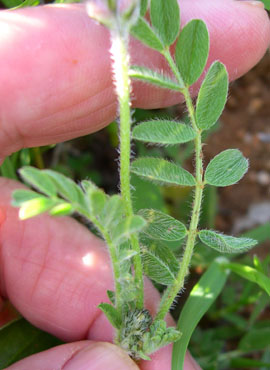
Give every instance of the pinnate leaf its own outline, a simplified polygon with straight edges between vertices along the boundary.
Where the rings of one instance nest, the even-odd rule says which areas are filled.
[[[159,36],[165,46],[170,46],[175,40],[179,32],[180,26],[180,12],[177,0],[151,0],[150,12],[152,25],[156,32]]]
[[[43,170],[42,172],[52,181],[57,191],[57,193],[67,200],[74,203],[83,204],[84,202],[84,197],[83,192],[79,185],[77,185],[74,181],[62,174],[52,170]]]
[[[30,166],[26,166],[19,170],[21,177],[29,184],[39,191],[47,195],[48,196],[56,196],[57,192],[53,182],[49,177],[48,175],[44,173],[44,171],[38,169]]]
[[[220,252],[225,253],[239,253],[244,252],[250,249],[256,245],[257,241],[253,239],[247,238],[239,238],[231,236],[224,235],[210,230],[201,230],[199,233],[199,237],[202,242],[208,246]]]
[[[179,85],[168,76],[161,74],[154,70],[149,69],[149,68],[138,66],[131,66],[130,70],[129,71],[129,76],[135,79],[136,79],[164,88],[172,90],[179,91],[182,86]]]
[[[101,220],[104,227],[109,229],[118,222],[122,219],[124,212],[124,205],[122,200],[120,196],[118,195],[113,195],[107,200],[103,210],[101,214]]]
[[[211,66],[201,86],[198,96],[196,107],[196,118],[198,127],[203,130],[207,130],[215,124],[219,118],[224,108],[227,99],[228,89],[228,74],[226,68],[222,63],[218,62],[214,62]]]
[[[179,264],[176,259],[172,252],[165,244],[159,243],[152,243],[146,247],[142,246],[142,257],[144,272],[149,278],[158,283],[165,285],[169,285],[175,283],[175,278],[179,268]]]
[[[185,225],[179,221],[172,217],[160,211],[155,210],[151,209],[143,209],[138,212],[147,222],[147,226],[144,228],[143,233],[149,237],[153,239],[171,241],[175,241],[183,239],[187,235],[187,231]]]
[[[66,202],[60,202],[62,203],[58,204],[51,209],[49,213],[53,216],[64,216],[72,214],[72,213],[74,210],[71,204]]]
[[[112,325],[114,327],[117,329],[120,329],[121,325],[121,317],[117,310],[110,304],[106,303],[102,303],[97,306],[101,309],[106,316],[109,321]]]
[[[156,182],[161,184],[172,185],[195,186],[195,181],[194,176],[181,167],[175,164],[163,159],[146,157],[147,158],[140,158],[132,162],[131,169],[132,172],[147,180]]]
[[[49,198],[43,197],[38,197],[40,198],[35,198],[26,202],[23,203],[20,208],[19,213],[19,217],[21,220],[25,220],[32,217],[36,216],[49,210],[56,205],[56,201]]]
[[[134,233],[141,231],[146,225],[146,221],[141,217],[136,215],[132,215],[134,216],[127,217],[123,220],[116,226],[112,232],[112,239],[114,243],[116,243],[120,244],[127,239]]]
[[[140,17],[137,23],[132,27],[131,32],[132,36],[136,38],[146,45],[153,49],[160,51],[162,51],[164,47],[161,41],[149,24],[144,18]]]
[[[17,207],[21,207],[19,212],[19,216],[21,219],[25,219],[33,217],[45,212],[49,211],[50,215],[57,216],[62,216],[71,214],[74,210],[70,203],[64,202],[60,199],[55,197],[51,198],[44,197],[37,193],[29,190],[23,189],[19,189],[14,191],[12,195],[12,205]]]
[[[196,134],[192,127],[188,125],[178,122],[174,121],[162,120],[153,120],[144,122],[136,126],[133,130],[132,134],[133,138],[140,141],[159,144],[166,145],[172,145],[189,142],[195,138]]]
[[[90,207],[91,211],[95,217],[97,217],[101,218],[101,214],[102,214],[107,200],[107,196],[106,195],[101,189],[97,189],[90,194],[89,198]]]
[[[19,190],[15,190],[12,194],[12,205],[16,207],[19,207],[24,203],[28,201],[32,200],[36,198],[40,198],[40,194],[36,192],[24,189],[17,189]]]
[[[107,295],[110,301],[114,306],[115,304],[115,292],[110,290],[107,290]]]
[[[196,82],[202,73],[205,67],[207,61],[209,50],[209,37],[207,28],[205,24],[202,20],[197,20],[195,19],[186,24],[182,30],[178,39],[176,48],[176,52],[175,56],[177,65],[181,75],[185,83],[189,86]]]
[[[98,188],[92,181],[88,180],[85,180],[81,181],[81,184],[83,191],[90,194],[93,191],[97,190]]]
[[[244,176],[248,169],[248,161],[239,150],[235,149],[229,149],[220,153],[211,160],[206,169],[205,176],[205,182],[211,185],[223,187],[235,184]]]

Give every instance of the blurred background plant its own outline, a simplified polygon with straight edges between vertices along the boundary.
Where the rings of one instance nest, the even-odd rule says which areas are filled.
[[[233,187],[223,188],[208,187],[204,198],[201,223],[202,227],[215,228],[223,232],[247,236],[259,240],[259,246],[248,254],[234,257],[229,264],[231,273],[221,294],[201,320],[191,338],[189,349],[204,370],[237,369],[257,369],[264,370],[270,368],[270,279],[270,228],[270,74],[270,56],[268,52],[262,61],[246,75],[231,85],[229,100],[220,121],[214,126],[209,135],[204,150],[206,163],[216,154],[229,147],[239,148],[250,161],[250,170],[243,180]],[[17,170],[26,165],[54,169],[76,180],[89,178],[108,193],[116,193],[119,181],[117,168],[118,122],[112,122],[108,127],[94,134],[56,145],[37,148],[27,148],[13,154],[5,160],[0,169],[2,176],[18,180]],[[0,370],[21,358],[59,344],[59,340],[37,329],[20,317],[0,328]],[[190,188],[164,188],[142,181],[136,175],[132,175],[134,207],[136,211],[142,208],[153,208],[167,212],[185,223],[189,216],[192,198]],[[193,287],[217,256],[215,252],[198,244],[193,258],[192,269],[186,287],[174,309],[173,316],[177,319]],[[137,154],[145,156],[160,156],[180,162],[185,168],[191,170],[193,148],[191,143],[177,147],[159,148],[137,143],[132,146]],[[186,119],[183,107],[175,106],[167,109],[151,111],[136,109],[134,113],[134,121],[140,121],[157,117]],[[39,5],[43,1],[36,0],[1,0],[2,8],[8,8]],[[11,317],[17,316],[7,302],[3,312]],[[175,254],[181,254],[179,243],[170,244]],[[270,0],[262,0],[266,8],[270,10]],[[58,3],[66,3],[70,1],[57,0]],[[156,285],[160,292],[163,287]]]

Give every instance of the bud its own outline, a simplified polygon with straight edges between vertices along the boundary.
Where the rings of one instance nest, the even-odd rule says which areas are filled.
[[[140,0],[88,0],[86,3],[86,9],[89,16],[110,29],[115,28],[126,28],[126,25],[130,27],[135,24],[139,16],[140,8]]]
[[[114,21],[115,17],[114,15],[114,11],[116,11],[116,5],[115,1],[109,0],[88,0],[86,3],[86,10],[89,16],[95,20],[109,28],[112,28],[113,26]],[[113,10],[113,5],[115,5],[115,10]]]
[[[128,23],[130,27],[136,23],[140,14],[140,0],[118,0],[118,11],[124,21]]]

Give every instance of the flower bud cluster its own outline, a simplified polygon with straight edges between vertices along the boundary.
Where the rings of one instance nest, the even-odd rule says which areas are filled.
[[[135,24],[139,16],[140,10],[140,0],[88,0],[86,3],[87,12],[89,16],[110,29],[117,29],[130,28],[134,24]]]

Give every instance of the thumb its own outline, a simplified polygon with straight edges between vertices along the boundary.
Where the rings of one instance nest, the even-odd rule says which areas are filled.
[[[118,347],[110,343],[102,342],[80,341],[82,342],[73,343],[62,345],[34,355],[20,361],[7,368],[6,370],[51,370],[55,369],[68,370],[102,370],[106,369],[115,370],[139,370],[138,366]]]
[[[84,370],[88,369],[95,370],[101,370],[105,369],[116,370],[138,370],[137,365],[132,361],[128,355],[123,352],[120,348],[110,343],[102,342],[92,342],[92,343],[80,351],[67,362],[61,369],[64,370]]]

